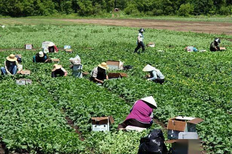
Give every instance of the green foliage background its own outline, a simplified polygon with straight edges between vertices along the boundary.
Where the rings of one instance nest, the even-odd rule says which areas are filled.
[[[103,15],[107,13],[112,13],[114,6],[125,12],[125,14],[132,15],[139,15],[137,16],[148,15],[152,16],[161,15],[179,15],[183,16],[196,15],[213,15],[217,14],[224,15],[230,15],[232,12],[232,1],[226,0],[16,0],[0,0],[0,15],[7,16],[19,17],[26,16],[39,16],[44,15],[44,16],[56,14],[75,14],[79,16],[90,16]]]

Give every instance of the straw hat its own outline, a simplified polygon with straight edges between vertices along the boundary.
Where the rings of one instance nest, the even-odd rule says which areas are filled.
[[[56,71],[54,70],[58,69],[62,68],[62,65],[54,64],[53,67],[54,67],[53,71]]]
[[[151,66],[152,65],[147,64],[149,65],[146,65],[143,69],[144,72],[151,72],[149,71],[158,70],[156,68]]]
[[[151,96],[147,96],[149,97],[141,98],[141,100],[145,101],[145,102],[150,104],[154,106],[156,108],[157,108],[157,104],[153,97]]]
[[[99,67],[106,70],[109,68],[105,62],[103,62],[97,66]]]
[[[6,59],[9,61],[13,61],[11,62],[16,61],[17,61],[17,59],[14,54],[10,54]]]
[[[44,55],[44,54],[41,50],[39,53],[39,57],[43,57]]]

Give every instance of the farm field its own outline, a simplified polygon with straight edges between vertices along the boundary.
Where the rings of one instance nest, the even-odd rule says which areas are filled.
[[[223,34],[221,35],[151,29],[145,29],[145,42],[156,42],[156,48],[147,48],[145,53],[136,54],[132,53],[136,46],[137,28],[78,24],[70,22],[64,24],[60,22],[56,25],[36,22],[32,25],[26,25],[22,22],[13,24],[4,19],[6,24],[4,29],[0,28],[0,63],[2,67],[5,59],[10,53],[22,54],[23,65],[24,69],[29,69],[32,73],[27,77],[33,81],[32,85],[24,86],[17,86],[14,80],[23,77],[19,74],[14,77],[0,76],[1,98],[0,107],[1,111],[0,130],[1,141],[7,151],[11,152],[48,153],[99,153],[126,154],[137,153],[140,139],[148,134],[149,130],[142,133],[117,131],[117,125],[124,120],[133,104],[139,98],[150,95],[154,96],[158,105],[158,109],[154,111],[155,117],[165,124],[170,117],[181,115],[203,118],[204,122],[197,126],[199,135],[203,141],[203,146],[207,153],[215,153],[222,154],[232,152],[232,108],[232,88],[231,84],[232,78],[231,60],[232,56],[232,44],[229,40],[231,36]],[[89,72],[101,62],[109,60],[121,60],[126,65],[132,65],[134,69],[126,71],[128,78],[107,81],[103,87],[96,85],[85,78],[79,79],[72,77],[68,59],[77,54],[81,57],[84,71]],[[65,45],[71,45],[75,53],[67,54],[62,49],[57,53],[50,53],[50,57],[55,57],[61,60],[60,64],[69,72],[68,76],[63,78],[51,78],[52,63],[42,64],[36,64],[32,62],[33,55],[40,50],[43,41],[53,41],[60,49]],[[112,115],[115,120],[110,132],[106,133],[98,132],[91,132],[91,126],[89,119],[94,116],[107,116]],[[149,63],[160,69],[167,79],[163,85],[156,84],[145,80],[145,74],[141,69]],[[209,44],[216,37],[221,37],[222,45],[227,47],[227,51],[221,52],[209,52]],[[188,53],[183,50],[187,45],[193,45],[200,49],[206,49],[208,52],[200,52]],[[32,43],[35,49],[31,51],[21,50],[26,43]],[[162,128],[158,124],[153,124],[152,128]],[[67,118],[71,119],[73,125],[68,124]],[[77,127],[73,129],[72,125]]]

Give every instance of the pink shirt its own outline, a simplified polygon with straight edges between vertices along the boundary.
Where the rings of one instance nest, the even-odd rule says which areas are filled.
[[[130,113],[127,117],[126,120],[131,119],[135,119],[140,122],[144,123],[148,123],[149,124],[152,120],[150,116],[152,114],[153,110],[153,109],[146,104],[146,103],[141,100],[138,100],[134,105],[131,112]]]

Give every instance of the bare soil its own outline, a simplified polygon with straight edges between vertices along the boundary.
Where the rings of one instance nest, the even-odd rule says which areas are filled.
[[[79,134],[79,139],[82,141],[84,141],[84,138],[82,136],[81,132],[80,132],[78,127],[74,125],[74,123],[67,115],[65,118],[68,124],[69,125],[74,129],[77,134]]]
[[[115,26],[134,27],[138,27],[158,29],[163,29],[177,31],[182,31],[187,32],[192,31],[190,32],[217,34],[223,34],[232,35],[232,23],[209,22],[203,22],[183,21],[162,20],[144,19],[57,19],[55,20],[63,21],[67,21],[77,23],[104,25]]]

